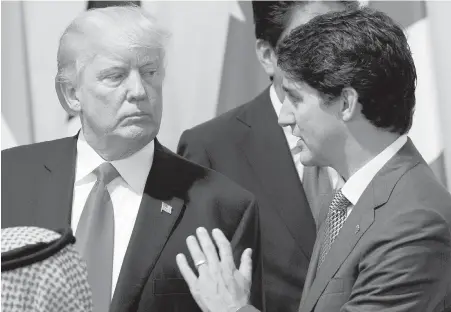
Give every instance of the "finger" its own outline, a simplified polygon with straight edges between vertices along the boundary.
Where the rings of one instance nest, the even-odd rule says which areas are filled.
[[[228,270],[233,271],[236,269],[233,257],[232,249],[230,243],[225,236],[222,231],[218,229],[214,229],[212,232],[213,237],[218,247],[221,260],[222,267]]]
[[[207,263],[198,266],[197,264],[203,261],[206,261],[206,258],[201,249],[196,238],[196,237],[191,235],[186,239],[187,246],[193,260],[195,266],[199,273],[203,272],[208,269],[208,267]]]
[[[252,279],[252,249],[248,248],[243,252],[243,253],[241,257],[240,268],[239,266],[239,271],[242,275],[247,281],[251,281]]]
[[[176,262],[179,269],[184,279],[187,283],[190,289],[194,289],[197,278],[197,277],[190,267],[186,258],[184,254],[178,254],[176,257]]]
[[[207,312],[209,311],[203,303],[200,294],[198,287],[197,281],[197,277],[190,267],[186,258],[184,254],[178,254],[176,257],[176,261],[179,269],[184,279],[187,283],[191,293],[194,299],[199,306],[203,312]]]
[[[208,266],[211,272],[216,274],[219,270],[219,258],[215,247],[206,229],[202,227],[201,227],[197,229],[196,233],[204,254],[205,255],[208,262]]]

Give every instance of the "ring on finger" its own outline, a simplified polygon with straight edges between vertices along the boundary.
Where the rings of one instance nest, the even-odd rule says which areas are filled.
[[[207,263],[206,259],[204,259],[197,261],[195,264],[196,268],[199,269],[199,267]]]

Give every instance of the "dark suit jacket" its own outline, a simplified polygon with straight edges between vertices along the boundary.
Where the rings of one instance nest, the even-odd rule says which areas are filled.
[[[320,270],[316,272],[320,246],[325,238],[322,228],[315,246],[299,311],[304,312],[322,312],[339,311],[343,312],[366,311],[405,312],[440,312],[451,306],[451,196],[437,181],[430,169],[409,139],[405,146],[382,168],[366,189],[346,221],[330,250]]]
[[[299,312],[364,312],[368,311],[401,312],[451,312],[451,196],[442,186],[409,139],[405,146],[382,168],[364,192],[343,226],[319,271],[316,271],[320,247],[324,239],[324,228],[320,229],[318,239],[315,245],[301,302]],[[254,307],[247,305],[238,312],[259,312]],[[328,209],[329,198],[324,200],[324,209]]]
[[[111,312],[128,311],[169,311],[200,311],[192,297],[177,267],[175,258],[178,253],[183,252],[190,258],[185,241],[188,236],[194,234],[197,227],[204,226],[209,230],[220,228],[231,241],[237,264],[244,249],[250,247],[254,249],[256,263],[254,277],[255,286],[252,291],[252,300],[261,306],[261,268],[259,261],[258,211],[252,195],[222,175],[192,163],[167,150],[155,140],[155,153],[136,221],[124,259],[112,302]],[[2,152],[2,227],[29,225],[54,229],[68,226],[70,221],[75,171],[76,149],[76,137],[63,139],[14,148]],[[172,213],[161,212],[160,208],[162,201],[172,206]]]
[[[262,248],[264,265],[265,299],[267,311],[297,311],[316,234],[315,222],[306,199],[303,187],[299,179],[283,130],[277,123],[277,117],[269,97],[269,88],[252,101],[205,123],[184,132],[181,137],[178,149],[179,154],[195,162],[224,174],[251,192],[256,196],[259,206]]]

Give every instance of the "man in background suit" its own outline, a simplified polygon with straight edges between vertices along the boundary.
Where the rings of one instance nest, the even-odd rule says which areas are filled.
[[[407,40],[402,29],[383,13],[364,8],[356,10],[324,14],[293,30],[280,44],[277,51],[279,65],[284,73],[283,87],[287,94],[279,119],[281,126],[291,126],[294,134],[302,140],[301,162],[306,165],[334,167],[346,181],[327,207],[327,218],[321,227],[314,249],[300,305],[299,312],[364,311],[410,312],[448,312],[451,306],[451,195],[438,181],[407,135],[412,123],[415,104],[416,71]],[[249,279],[251,258],[243,257],[239,271],[231,270],[237,277],[201,274],[210,268],[232,262],[227,240],[215,230],[214,234],[221,256],[221,262],[215,261],[210,250],[205,248],[206,254],[191,252],[194,260],[204,257],[212,260],[200,271],[199,280],[189,274],[190,270],[183,256],[178,256],[178,264],[191,289],[197,289],[196,285],[201,280],[204,288],[196,294],[197,301],[206,304],[211,311],[222,312],[221,306],[235,306],[235,311],[250,312],[256,309],[245,305],[242,294],[248,290],[236,286],[241,275]],[[199,241],[204,245],[212,244],[206,233],[198,233]],[[211,284],[225,286],[212,293]],[[210,300],[205,302],[206,294],[208,298],[220,298],[227,303]]]
[[[164,50],[167,34],[143,9],[133,6],[96,9],[82,13],[70,24],[61,37],[58,54],[58,72],[55,85],[61,103],[68,112],[80,115],[82,128],[77,136],[19,147],[2,151],[2,227],[21,226],[33,226],[55,229],[71,226],[77,238],[76,246],[87,263],[89,280],[93,293],[94,311],[145,311],[199,311],[176,266],[175,255],[186,249],[185,240],[197,227],[221,228],[233,242],[234,253],[237,261],[245,248],[256,248],[255,261],[259,261],[259,236],[257,207],[251,194],[222,175],[192,163],[171,152],[159,143],[156,137],[159,130],[162,113],[162,86],[164,75]],[[255,270],[254,279],[255,286],[250,298],[261,306],[261,267]]]
[[[256,196],[260,207],[261,236],[264,266],[264,278],[266,297],[266,304],[268,311],[297,311],[316,235],[317,228],[324,216],[319,216],[317,195],[324,194],[332,195],[331,182],[334,189],[339,185],[340,178],[334,170],[329,168],[305,168],[300,161],[297,143],[299,139],[293,136],[289,127],[282,128],[276,123],[285,96],[281,86],[282,80],[275,52],[276,44],[294,28],[306,22],[314,16],[328,12],[357,6],[357,1],[253,1],[257,56],[263,67],[272,81],[272,85],[251,101],[212,120],[184,132],[181,137],[178,148],[179,154],[197,163],[220,172],[237,182]]]

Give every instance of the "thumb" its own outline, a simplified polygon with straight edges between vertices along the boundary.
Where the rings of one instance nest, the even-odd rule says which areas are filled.
[[[248,248],[243,252],[243,253],[241,257],[240,268],[239,266],[239,271],[244,278],[249,281],[252,281],[252,249]]]

